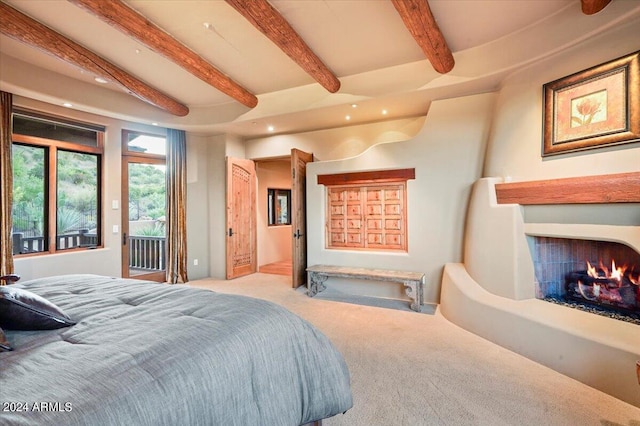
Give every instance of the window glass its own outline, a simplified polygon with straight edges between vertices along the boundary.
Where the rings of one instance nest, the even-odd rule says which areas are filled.
[[[93,246],[97,245],[97,227],[99,187],[98,155],[59,150],[57,161],[57,176],[56,237],[56,248],[60,250],[78,247]]]
[[[45,197],[45,158],[46,148],[40,147],[12,144],[13,191],[12,221],[13,254],[40,252],[48,249],[45,245],[46,238],[45,213],[47,209]]]
[[[34,117],[24,112],[13,114],[13,125],[12,165],[13,173],[12,240],[14,254],[53,253],[57,251],[81,247],[101,246],[101,165],[103,150],[103,132],[99,127],[81,123],[76,124],[63,120],[34,113]]]
[[[14,115],[13,124],[13,133],[28,136],[33,136],[48,139],[52,139],[94,147],[98,146],[98,131],[72,126],[64,123],[48,121],[43,119],[18,115]]]
[[[132,152],[141,153],[162,155],[166,155],[166,137],[143,134],[135,132],[127,132],[126,134],[127,150]]]

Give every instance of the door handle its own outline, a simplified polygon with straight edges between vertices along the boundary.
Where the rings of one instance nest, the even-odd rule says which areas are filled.
[[[231,227],[230,229],[229,227],[228,232],[228,236],[230,237],[234,235],[234,233]]]
[[[123,234],[123,240],[122,242],[123,246],[126,245],[127,241],[127,235],[125,231]]]
[[[299,228],[293,235],[294,238],[299,238],[305,234],[301,234]]]

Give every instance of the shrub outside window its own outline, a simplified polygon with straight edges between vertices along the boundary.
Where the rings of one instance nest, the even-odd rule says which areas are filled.
[[[38,114],[16,113],[14,117],[12,156],[13,179],[12,238],[14,255],[44,253],[53,253],[64,250],[101,247],[101,206],[102,202],[101,173],[104,128],[79,123],[74,124],[62,119],[59,124],[55,118],[44,118]]]

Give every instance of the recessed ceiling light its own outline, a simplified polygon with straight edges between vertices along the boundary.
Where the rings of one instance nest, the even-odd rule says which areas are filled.
[[[158,126],[158,123],[156,122],[150,123],[154,126]]]
[[[354,104],[351,105],[352,108],[357,108],[358,105],[354,103]]]
[[[388,111],[385,109],[384,109],[381,111],[382,115],[387,115]]]
[[[351,119],[351,116],[350,115],[346,115],[345,118],[347,121]]]
[[[62,104],[65,107],[70,108],[74,105],[70,104],[72,103],[66,102]]]
[[[95,77],[94,80],[99,83],[104,84],[108,83],[108,80],[105,79],[101,77]]]
[[[267,126],[269,127],[267,128],[269,132],[273,132],[275,130],[274,126],[270,125],[271,126]]]

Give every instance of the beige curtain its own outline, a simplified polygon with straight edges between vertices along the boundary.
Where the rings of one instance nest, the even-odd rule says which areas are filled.
[[[12,94],[0,90],[0,118],[1,122],[0,129],[0,179],[1,183],[0,188],[0,276],[11,274],[14,272],[13,256],[12,251],[12,217],[11,213],[12,205],[12,194],[13,186],[12,163]]]
[[[167,218],[166,222],[167,244],[167,283],[188,282],[187,271],[186,211],[186,137],[184,131],[168,129],[167,134],[167,169],[166,173],[167,201]]]

